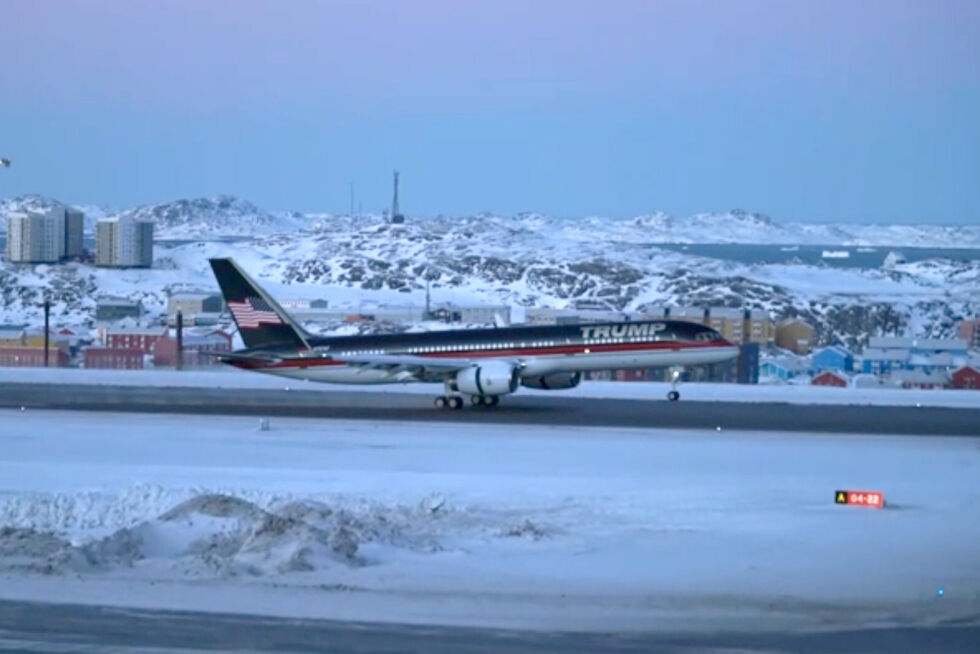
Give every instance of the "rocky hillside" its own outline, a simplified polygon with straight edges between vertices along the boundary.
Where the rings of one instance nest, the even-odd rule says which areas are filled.
[[[152,270],[105,270],[78,263],[59,266],[4,266],[0,271],[0,322],[33,322],[39,317],[39,300],[45,292],[55,300],[58,319],[68,324],[91,325],[94,302],[101,297],[140,298],[152,316],[163,312],[167,293],[177,288],[214,288],[207,262],[208,256],[233,256],[255,276],[295,293],[330,298],[331,304],[355,307],[366,296],[380,301],[421,303],[427,281],[437,302],[503,302],[516,306],[572,306],[587,302],[629,312],[665,305],[723,306],[766,309],[778,317],[803,316],[817,327],[820,342],[859,345],[872,333],[950,334],[957,318],[980,313],[980,264],[937,260],[897,265],[888,270],[862,270],[798,264],[742,264],[658,248],[652,240],[667,234],[705,234],[715,238],[749,238],[753,232],[761,242],[783,237],[789,229],[764,216],[742,212],[703,214],[682,220],[658,213],[626,220],[556,218],[537,214],[501,217],[488,214],[412,219],[402,225],[389,225],[379,217],[273,215],[233,197],[182,201],[129,210],[127,214],[156,221],[158,235],[187,242],[158,242]],[[810,236],[845,238],[829,226],[806,226]],[[251,228],[253,236],[240,236]]]

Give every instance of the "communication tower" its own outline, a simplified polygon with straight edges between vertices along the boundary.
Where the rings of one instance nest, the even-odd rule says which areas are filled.
[[[404,215],[400,212],[398,199],[399,189],[399,172],[394,170],[394,191],[390,218],[390,222],[394,224],[399,224],[404,223]]]

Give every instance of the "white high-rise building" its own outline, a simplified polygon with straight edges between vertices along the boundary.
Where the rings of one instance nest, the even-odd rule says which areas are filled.
[[[112,267],[151,267],[153,255],[153,223],[125,216],[100,220],[96,226],[96,265]]]
[[[42,211],[15,212],[7,215],[7,237],[6,260],[13,263],[56,263],[65,257],[66,238],[65,225],[65,210],[60,207]]]

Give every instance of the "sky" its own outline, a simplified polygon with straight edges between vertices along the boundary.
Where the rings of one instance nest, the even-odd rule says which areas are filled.
[[[13,161],[0,171],[0,197],[36,192],[68,202],[120,207],[229,192],[270,210],[347,212],[353,184],[356,208],[377,213],[390,204],[392,170],[401,170],[403,211],[408,215],[538,212],[567,216],[631,216],[660,210],[680,216],[743,207],[785,222],[980,223],[980,1],[907,1],[491,0],[332,1],[186,0],[0,0],[0,155]]]

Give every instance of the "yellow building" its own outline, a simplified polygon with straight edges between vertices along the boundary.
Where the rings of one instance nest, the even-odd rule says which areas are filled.
[[[794,352],[798,354],[808,354],[814,346],[815,330],[810,324],[800,319],[791,318],[781,321],[775,328],[775,342],[777,346]]]
[[[731,342],[736,344],[740,344],[744,343],[745,334],[744,331],[744,313],[743,309],[723,307],[713,307],[708,310],[705,324],[720,333],[722,337]]]
[[[764,344],[774,342],[776,330],[775,323],[768,311],[755,309],[757,310],[747,310],[745,313],[743,330],[745,335],[745,342],[750,342]]]

